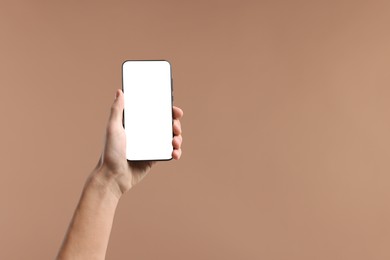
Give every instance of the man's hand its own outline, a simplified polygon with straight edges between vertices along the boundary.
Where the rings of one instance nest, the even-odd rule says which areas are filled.
[[[97,166],[97,170],[94,174],[103,181],[109,181],[113,185],[112,190],[119,197],[130,189],[144,178],[152,166],[155,162],[151,161],[137,162],[129,162],[126,158],[126,135],[122,123],[124,104],[124,96],[122,90],[118,89],[115,96],[115,100],[111,107],[111,111],[107,127],[105,145],[102,155]],[[181,157],[181,148],[182,140],[180,119],[183,115],[183,111],[177,107],[173,107],[173,114],[174,120],[173,127],[174,135],[172,143],[174,148],[172,155],[173,158],[177,160]]]

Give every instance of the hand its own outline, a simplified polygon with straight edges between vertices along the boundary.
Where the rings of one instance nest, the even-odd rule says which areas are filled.
[[[114,189],[118,189],[115,192],[120,196],[126,192],[143,179],[147,174],[155,162],[154,161],[132,162],[126,160],[126,135],[122,123],[124,104],[124,98],[122,90],[118,89],[115,96],[115,100],[112,106],[106,133],[105,146],[96,169],[97,169],[98,174],[103,175],[103,180],[115,185]],[[180,119],[183,115],[183,112],[180,108],[173,106],[173,118],[174,116],[173,127],[174,136],[172,142],[174,149],[172,153],[172,157],[177,160],[181,158],[181,148],[182,140]]]

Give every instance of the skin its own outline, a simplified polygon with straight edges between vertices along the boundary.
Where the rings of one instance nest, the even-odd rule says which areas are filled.
[[[126,138],[124,129],[122,125],[122,120],[124,104],[123,92],[120,89],[116,91],[114,104],[112,104],[110,116],[108,121],[104,148],[98,163],[89,176],[84,186],[80,200],[77,206],[61,247],[57,256],[57,260],[65,260],[69,259],[76,260],[80,259],[97,260],[105,259],[106,252],[108,244],[116,208],[121,197],[146,176],[155,162],[130,162],[126,160],[125,152]],[[171,156],[176,160],[180,159],[182,153],[181,148],[182,140],[180,119],[183,115],[183,111],[177,107],[173,107],[173,113],[174,121],[173,126],[174,136],[172,141],[174,149]]]

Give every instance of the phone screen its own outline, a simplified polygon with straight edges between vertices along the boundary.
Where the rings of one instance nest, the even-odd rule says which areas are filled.
[[[172,88],[171,67],[169,61],[125,61],[122,67],[124,102],[124,125],[126,136],[126,156],[128,160],[136,161],[151,160],[171,160],[173,148],[172,143],[173,134],[172,103]]]

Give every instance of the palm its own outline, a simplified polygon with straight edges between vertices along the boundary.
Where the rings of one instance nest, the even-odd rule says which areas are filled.
[[[132,187],[143,179],[149,171],[154,162],[150,161],[131,162],[126,160],[126,137],[125,132],[122,126],[113,125],[109,125],[107,131],[106,143],[104,153],[104,157],[103,159],[107,167],[112,171],[118,174],[120,182],[119,184],[125,191]]]

